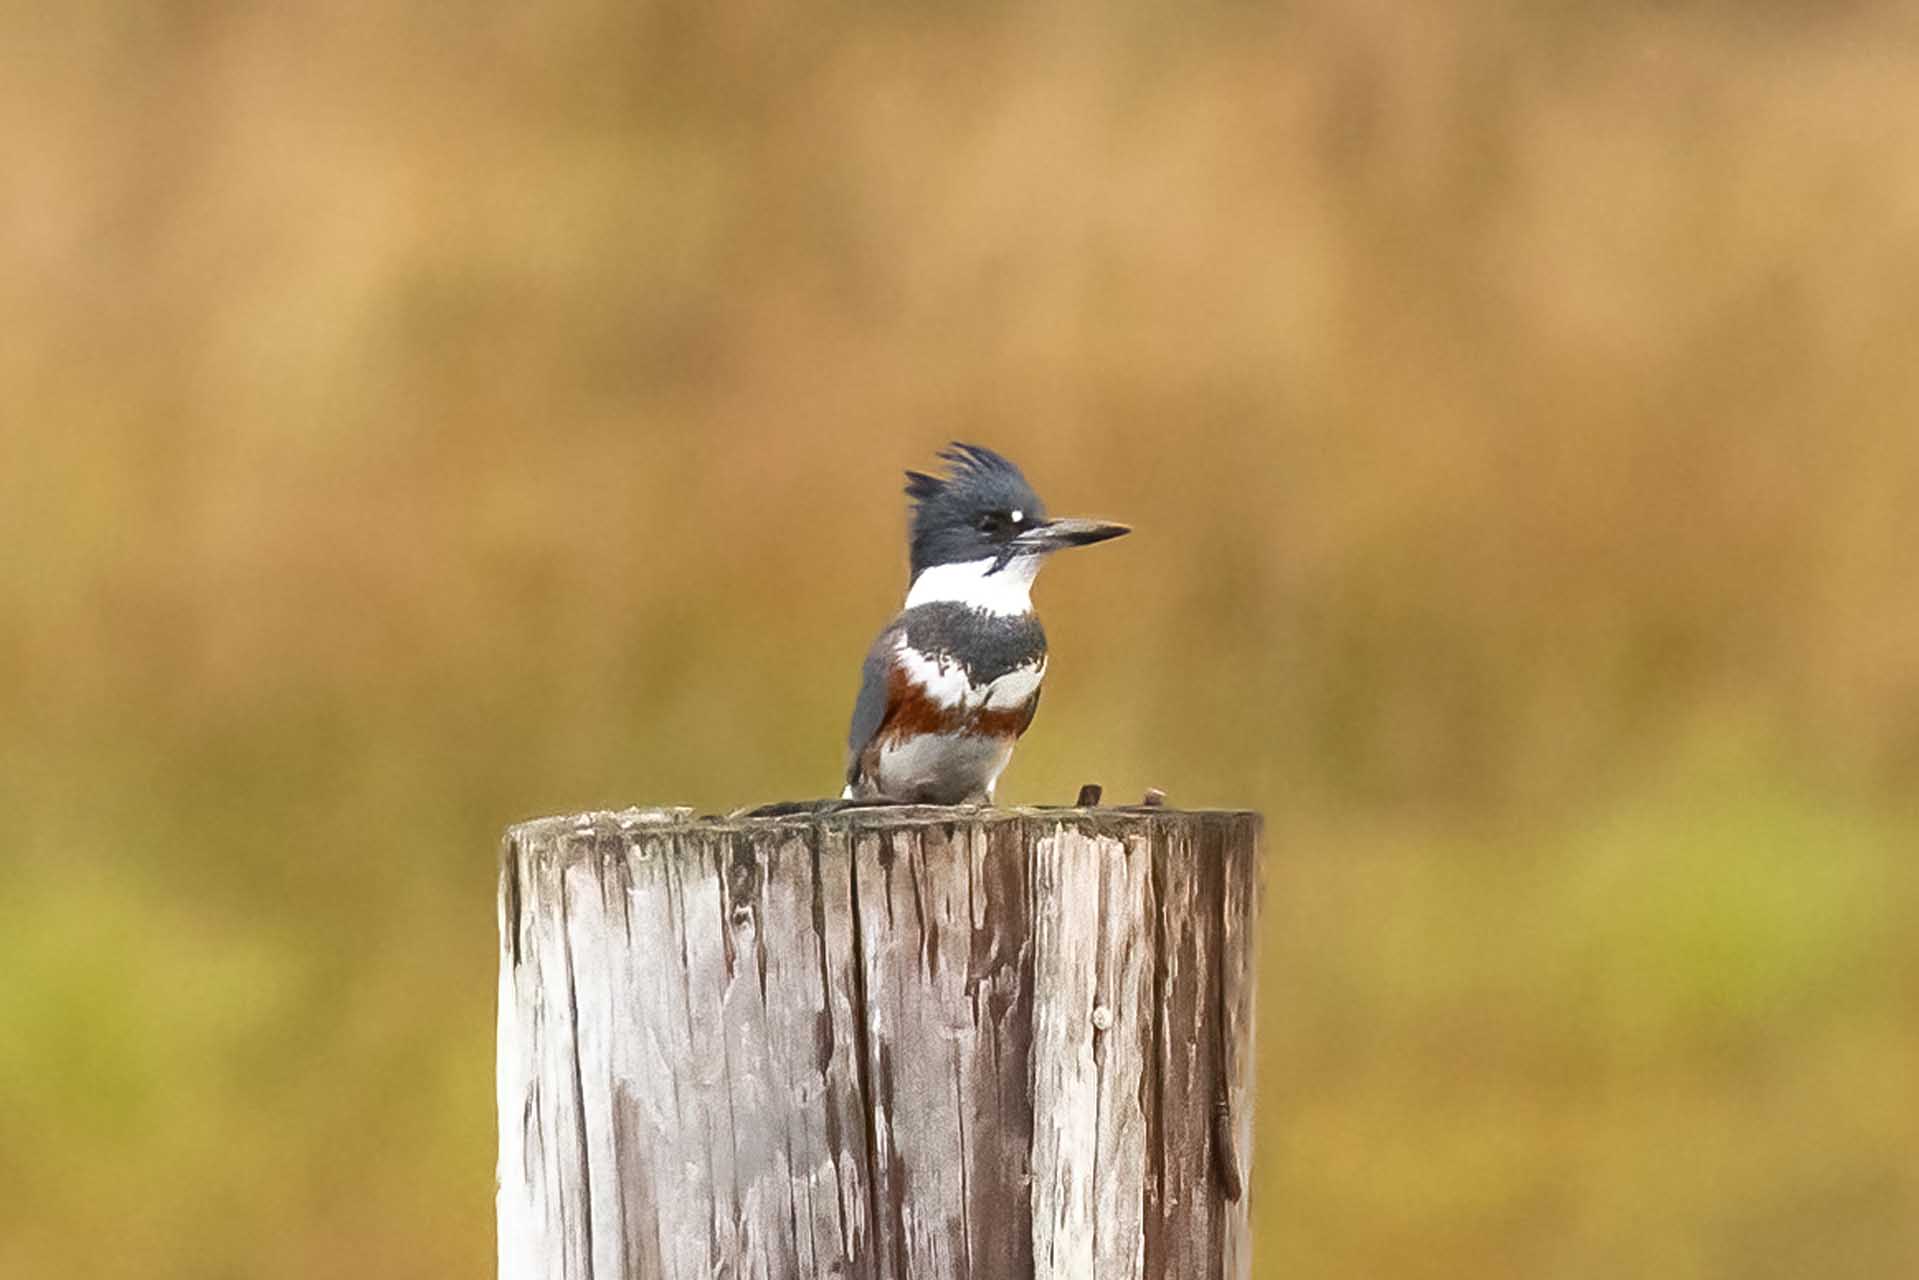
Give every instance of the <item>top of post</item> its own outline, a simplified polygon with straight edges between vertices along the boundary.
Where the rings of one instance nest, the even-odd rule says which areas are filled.
[[[851,805],[766,813],[749,811],[727,814],[701,814],[689,806],[635,807],[617,811],[591,811],[531,819],[510,826],[507,839],[523,844],[568,840],[639,839],[649,835],[751,832],[828,828],[882,830],[925,826],[988,826],[1019,822],[1055,823],[1093,831],[1139,829],[1142,822],[1163,827],[1202,826],[1220,822],[1264,821],[1257,811],[1242,809],[1181,809],[1152,802],[1122,806],[1027,806]]]

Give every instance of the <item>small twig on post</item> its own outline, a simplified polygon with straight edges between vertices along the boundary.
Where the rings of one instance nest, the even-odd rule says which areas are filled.
[[[1164,807],[1167,799],[1167,793],[1161,788],[1147,788],[1142,801],[1143,807],[1154,808]]]
[[[1096,807],[1100,804],[1103,794],[1103,787],[1097,783],[1082,784],[1074,806],[1081,808],[1089,808]]]

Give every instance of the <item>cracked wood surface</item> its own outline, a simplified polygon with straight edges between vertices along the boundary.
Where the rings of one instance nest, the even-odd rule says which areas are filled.
[[[1246,1162],[1250,1154],[1253,934],[1261,824],[1254,814],[1153,809],[961,809],[903,806],[773,818],[701,819],[684,810],[636,810],[540,820],[510,830],[501,860],[499,1257],[501,1280],[738,1278],[1192,1280],[1249,1276]]]

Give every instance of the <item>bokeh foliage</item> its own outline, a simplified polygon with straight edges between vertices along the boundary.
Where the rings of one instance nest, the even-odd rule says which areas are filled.
[[[272,5],[85,1],[0,7],[0,305],[0,860],[0,1276],[479,1276],[491,1267],[492,847],[508,820],[579,807],[679,801],[709,808],[832,789],[859,653],[901,590],[899,471],[957,435],[1016,455],[1057,509],[1129,518],[1140,532],[1051,569],[1039,590],[1058,658],[1006,798],[1064,802],[1082,780],[1270,813],[1256,1205],[1263,1275],[1892,1277],[1919,1259],[1919,776],[1919,24],[1904,4],[1229,4],[778,6],[638,3]]]

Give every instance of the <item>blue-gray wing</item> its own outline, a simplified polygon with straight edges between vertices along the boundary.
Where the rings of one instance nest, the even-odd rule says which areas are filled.
[[[884,723],[888,709],[888,656],[897,637],[897,629],[889,626],[874,642],[863,663],[861,684],[854,707],[848,737],[845,779],[849,786],[857,782],[861,754]]]

